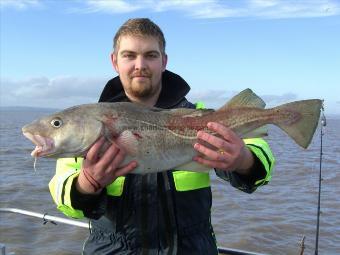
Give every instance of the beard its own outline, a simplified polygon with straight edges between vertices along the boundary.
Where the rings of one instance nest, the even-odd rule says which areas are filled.
[[[131,76],[130,85],[128,91],[129,94],[134,97],[146,99],[152,97],[158,90],[160,86],[161,80],[159,81],[154,84],[153,82],[152,75],[146,70],[142,70],[144,71],[138,71],[134,72]]]
[[[131,86],[129,92],[132,96],[140,98],[148,98],[152,96],[154,92],[154,91],[153,87],[151,83],[151,79],[146,79],[142,81],[137,81],[133,80],[131,83]]]

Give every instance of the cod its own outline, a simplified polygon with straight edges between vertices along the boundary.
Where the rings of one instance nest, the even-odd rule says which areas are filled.
[[[123,165],[135,159],[138,163],[138,167],[131,173],[142,174],[164,171],[171,169],[183,169],[194,171],[208,171],[210,169],[191,160],[197,153],[193,147],[197,140],[196,133],[200,130],[215,134],[207,128],[207,122],[217,122],[222,124],[234,131],[240,138],[250,138],[261,137],[267,135],[266,124],[272,124],[278,126],[301,147],[307,148],[317,127],[323,100],[315,99],[296,101],[265,110],[265,102],[248,88],[234,97],[218,110],[206,109],[164,109],[149,107],[127,102],[86,104],[72,107],[48,116],[38,119],[22,128],[22,133],[36,145],[31,154],[34,157],[50,157],[54,158],[67,157],[84,157],[89,149],[100,137],[104,136],[107,140],[115,143],[127,153]]]

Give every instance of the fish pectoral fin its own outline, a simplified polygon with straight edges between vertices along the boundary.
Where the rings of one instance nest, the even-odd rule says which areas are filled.
[[[249,138],[258,138],[266,136],[268,136],[268,130],[266,126],[261,126],[263,127],[260,127],[256,129],[246,133],[242,134],[240,134],[240,137],[244,139]]]
[[[193,161],[186,163],[179,166],[175,167],[175,170],[189,171],[200,172],[208,172],[213,169],[208,167],[208,166],[203,165],[198,163],[194,161]]]
[[[219,109],[218,110],[218,111],[222,110],[226,110],[231,108],[240,107],[249,107],[264,108],[266,104],[265,103],[265,102],[250,89],[249,88],[242,91],[238,94],[235,96]]]
[[[127,153],[133,155],[137,154],[139,145],[139,140],[143,138],[142,137],[139,133],[135,132],[132,132],[128,130],[125,130],[117,137],[115,142],[124,149],[125,149]]]

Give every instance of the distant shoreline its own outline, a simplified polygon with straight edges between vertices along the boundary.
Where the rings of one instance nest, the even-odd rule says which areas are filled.
[[[61,109],[45,107],[41,107],[23,106],[0,106],[0,111],[47,111],[51,112],[58,111]]]

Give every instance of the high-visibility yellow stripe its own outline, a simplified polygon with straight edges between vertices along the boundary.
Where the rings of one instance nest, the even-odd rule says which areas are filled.
[[[176,190],[179,191],[188,191],[195,190],[208,187],[210,186],[210,178],[209,173],[203,172],[195,172],[189,171],[179,170],[173,172],[173,176]]]
[[[52,179],[49,184],[50,192],[54,201],[57,205],[57,208],[61,211],[66,215],[70,217],[77,218],[83,218],[84,216],[83,212],[72,207],[70,195],[71,191],[71,187],[74,179],[79,175],[79,171],[83,160],[82,158],[77,158],[77,162],[74,158],[61,158],[57,160],[56,175]]]
[[[64,203],[62,204],[69,206],[67,207],[74,208],[72,207],[71,198],[71,190],[75,177],[76,179],[79,175],[79,170],[72,175],[70,175],[66,181],[65,185],[64,186]]]
[[[50,182],[50,187],[52,195],[52,196],[57,204],[58,205],[62,204],[62,200],[67,200],[70,201],[69,192],[63,192],[64,185],[66,180],[72,175],[79,171],[79,170],[83,161],[83,159],[78,157],[76,161],[75,158],[61,158],[57,160],[56,171],[58,178],[51,183]],[[69,184],[68,182],[68,187],[70,188],[72,182],[70,182]],[[62,193],[66,194],[65,195],[64,199],[62,197]]]
[[[198,109],[205,109],[205,104],[203,102],[199,101],[195,103],[195,108]]]
[[[258,180],[254,183],[258,186],[266,183],[270,181],[272,176],[272,172],[274,167],[275,161],[275,159],[272,153],[268,144],[264,139],[260,138],[253,138],[249,139],[244,139],[244,141],[246,145],[257,157],[260,160],[264,167],[266,171],[266,175],[264,179]]]
[[[120,176],[112,183],[106,187],[107,193],[108,195],[115,196],[121,196],[123,192],[123,189],[125,181],[125,177],[121,176]]]
[[[59,210],[67,216],[77,219],[81,219],[85,217],[83,212],[80,210],[76,210],[78,209],[71,208],[65,205],[61,205],[57,206],[58,211]]]

